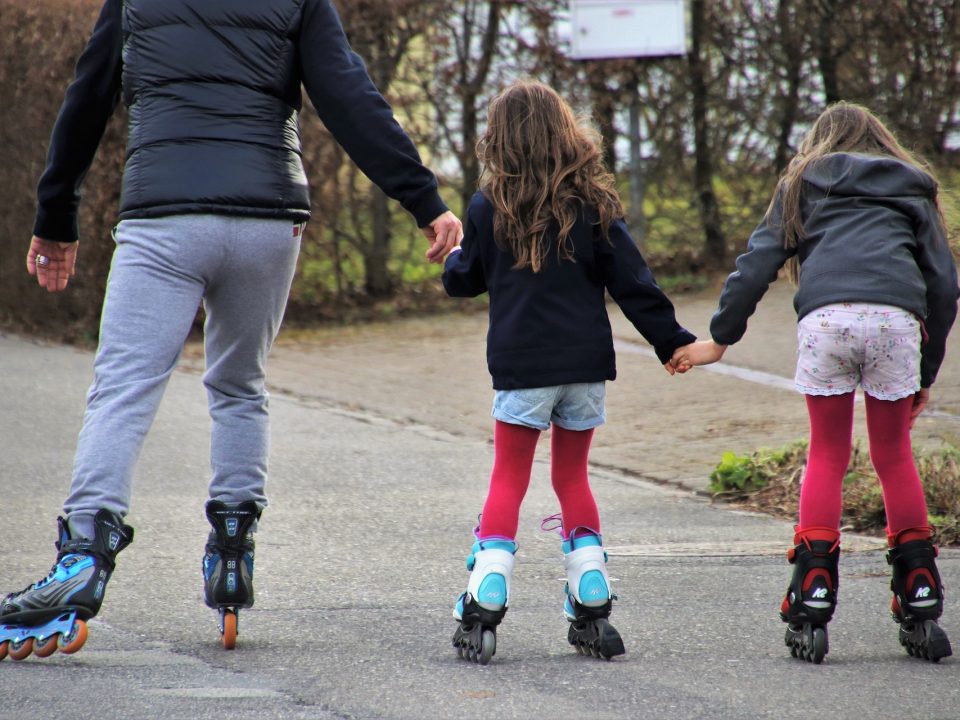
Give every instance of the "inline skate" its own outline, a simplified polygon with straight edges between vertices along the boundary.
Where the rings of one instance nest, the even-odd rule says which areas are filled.
[[[452,615],[459,623],[451,641],[459,656],[485,666],[496,652],[496,629],[506,613],[509,599],[511,578],[518,546],[514,541],[501,538],[478,539],[473,545],[471,554],[467,557],[467,568],[471,573],[466,591],[457,599]]]
[[[911,656],[936,662],[952,654],[952,648],[945,632],[936,622],[943,610],[943,588],[935,560],[939,550],[931,541],[931,534],[928,528],[917,528],[901,532],[891,539],[893,545],[887,555],[887,561],[892,567],[891,589],[893,593],[891,608],[894,621],[899,624],[899,642]]]
[[[788,553],[788,561],[795,565],[791,582],[781,606],[780,617],[787,625],[784,641],[793,657],[820,664],[829,650],[827,625],[832,618],[837,602],[839,581],[838,573],[840,533],[834,529],[814,527],[797,532],[794,539],[795,545]]]
[[[235,648],[239,629],[239,609],[251,607],[254,603],[253,575],[255,545],[251,528],[259,518],[261,512],[255,502],[226,503],[211,499],[205,506],[206,515],[213,528],[209,534],[202,565],[205,604],[218,612],[218,623],[224,648],[231,649]]]
[[[603,548],[601,536],[587,528],[576,528],[562,544],[567,577],[564,613],[569,622],[568,641],[578,653],[608,660],[626,652],[619,632],[607,621],[612,609],[612,600],[616,597],[610,590],[609,577],[606,568],[607,555]]]
[[[109,579],[115,567],[115,556],[133,541],[134,531],[112,512],[102,509],[94,516],[94,538],[76,537],[67,520],[58,517],[57,559],[48,576],[19,592],[7,595],[0,603],[0,661],[9,655],[12,660],[22,660],[32,653],[38,657],[47,657],[58,650],[67,654],[76,653],[87,640],[87,621],[99,612]]]

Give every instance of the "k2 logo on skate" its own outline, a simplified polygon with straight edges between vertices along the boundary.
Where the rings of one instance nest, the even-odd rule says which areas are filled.
[[[917,589],[915,594],[915,598],[925,598],[929,597],[931,590],[930,586],[924,586]]]
[[[826,598],[828,592],[826,588],[820,587],[815,590],[812,596],[815,599],[822,599]]]

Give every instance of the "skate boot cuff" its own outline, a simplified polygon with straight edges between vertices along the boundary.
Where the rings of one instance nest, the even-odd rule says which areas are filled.
[[[938,553],[936,547],[928,540],[915,540],[892,547],[887,554],[887,561],[892,567],[891,589],[894,595],[894,617],[899,623],[908,620],[937,620],[942,613],[944,593],[942,583],[935,560]]]
[[[251,527],[260,517],[261,511],[254,501],[246,501],[238,503],[226,503],[215,500],[211,500],[206,503],[205,510],[206,515],[213,529],[207,543],[214,548],[225,550],[253,550],[254,545]]]
[[[58,551],[58,561],[70,554],[93,555],[103,562],[109,571],[114,571],[116,555],[132,543],[134,536],[134,528],[124,524],[120,516],[102,508],[94,516],[95,532],[93,538],[71,537],[68,522],[62,517],[58,518],[59,530],[59,540],[56,544]]]
[[[808,544],[813,541],[824,541],[839,545],[841,535],[837,529],[823,526],[812,526],[804,528],[795,527],[794,545]]]
[[[838,565],[840,552],[839,538],[815,540],[800,537],[801,542],[787,554],[789,562],[794,565],[793,573],[785,598],[781,605],[781,620],[791,623],[807,622],[823,626],[830,621],[834,613],[839,585]]]
[[[887,532],[888,547],[892,548],[916,540],[932,540],[934,533],[933,527],[923,526],[921,527],[913,527],[900,530],[895,533]]]

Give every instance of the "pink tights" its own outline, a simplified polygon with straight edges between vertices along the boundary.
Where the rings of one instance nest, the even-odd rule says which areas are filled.
[[[479,534],[480,538],[497,537],[515,539],[518,527],[520,507],[528,488],[535,451],[540,431],[524,426],[496,421],[494,439],[495,457],[488,495],[482,511]],[[551,473],[552,485],[560,503],[564,532],[567,533],[577,527],[586,527],[600,533],[598,510],[588,481],[587,462],[593,431],[570,431],[553,424],[551,439]]]
[[[807,465],[801,490],[798,532],[808,528],[839,528],[842,504],[842,485],[851,454],[854,407],[854,392],[841,395],[825,396],[805,396],[810,420],[810,441]],[[894,401],[879,400],[865,393],[867,424],[871,460],[881,483],[888,524],[887,533],[893,536],[910,528],[925,528],[928,524],[925,497],[913,458],[910,437],[910,413],[913,402],[913,396]]]

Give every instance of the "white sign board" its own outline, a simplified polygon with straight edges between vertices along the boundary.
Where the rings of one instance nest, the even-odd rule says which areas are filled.
[[[570,0],[572,57],[576,59],[597,59],[621,57],[639,57],[684,55],[687,51],[685,0]]]

